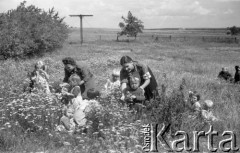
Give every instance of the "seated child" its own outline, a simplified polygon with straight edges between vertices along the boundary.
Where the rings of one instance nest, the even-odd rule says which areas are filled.
[[[111,91],[120,87],[120,79],[119,81],[120,74],[120,70],[114,69],[113,69],[110,79],[108,79],[106,85],[105,83],[105,87],[106,91]]]
[[[31,81],[29,85],[30,89],[31,87],[30,91],[33,91],[31,90],[35,89],[41,90],[47,93],[50,93],[49,82],[49,76],[46,71],[47,67],[46,66],[43,62],[44,61],[39,61],[35,64],[35,68],[34,71],[29,74],[30,80]]]
[[[60,124],[61,125],[57,126],[57,131],[64,132],[69,132],[71,135],[75,130],[76,125],[73,118],[73,111],[69,109],[64,109],[64,114],[61,118],[60,120]]]
[[[71,112],[72,112],[74,122],[79,126],[84,126],[86,122],[83,104],[83,100],[81,94],[81,90],[78,84],[81,80],[79,76],[76,74],[74,74],[70,76],[69,81],[70,84],[65,83],[61,85],[63,87],[62,90],[63,99],[65,100],[64,105],[64,111]],[[63,116],[63,118],[66,118],[66,116]]]
[[[91,111],[96,111],[102,108],[98,101],[97,102],[97,98],[100,96],[100,92],[94,89],[89,89],[87,92],[87,97],[90,99],[85,99],[82,101],[86,104],[85,105],[84,111],[86,115],[89,113],[93,112]]]
[[[218,121],[219,119],[213,115],[212,111],[213,103],[211,100],[205,100],[202,107],[202,111],[201,112],[202,118],[208,121]]]
[[[130,109],[137,103],[138,103],[142,104],[145,99],[144,92],[144,90],[140,88],[139,89],[140,83],[140,75],[138,73],[134,73],[133,75],[129,77],[129,88],[127,88],[126,93],[125,99],[129,105]]]
[[[188,108],[193,111],[198,111],[198,113],[201,109],[200,101],[200,97],[199,93],[198,95],[196,91],[192,92],[193,91],[189,91],[189,97],[188,101],[189,101],[187,104]]]

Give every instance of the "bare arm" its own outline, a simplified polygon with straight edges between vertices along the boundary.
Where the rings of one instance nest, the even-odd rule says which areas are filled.
[[[122,95],[125,94],[127,88],[127,84],[126,83],[122,83],[121,87]]]
[[[139,87],[143,89],[145,88],[149,85],[150,81],[150,79],[146,79],[142,85]]]

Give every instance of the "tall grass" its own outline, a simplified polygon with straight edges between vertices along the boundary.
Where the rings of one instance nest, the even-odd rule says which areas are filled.
[[[240,135],[239,122],[240,101],[239,92],[239,85],[225,83],[216,79],[216,77],[223,66],[229,67],[229,71],[233,74],[234,70],[234,66],[238,64],[238,58],[240,53],[236,50],[240,48],[238,44],[200,43],[174,42],[155,42],[146,38],[142,39],[140,38],[134,42],[116,42],[111,39],[108,41],[98,41],[87,42],[82,45],[78,44],[69,44],[70,41],[76,40],[77,32],[72,34],[61,50],[55,53],[45,55],[45,57],[21,61],[6,60],[0,62],[0,84],[1,88],[0,92],[1,104],[1,113],[0,150],[8,152],[35,152],[39,151],[60,152],[104,152],[142,152],[143,135],[140,132],[142,123],[156,122],[161,123],[163,122],[172,124],[172,132],[180,129],[190,132],[194,129],[190,121],[186,119],[188,112],[185,107],[186,98],[187,100],[189,90],[195,90],[200,93],[203,100],[210,99],[214,101],[214,113],[221,121],[214,123],[214,128],[221,133],[224,130],[233,130],[237,135],[237,139]],[[59,99],[54,94],[50,96],[42,94],[31,95],[23,94],[24,82],[28,71],[33,71],[33,65],[36,61],[42,59],[49,67],[50,83],[56,90],[64,75],[63,66],[61,62],[62,58],[68,56],[74,57],[80,63],[87,64],[95,75],[98,88],[101,90],[113,68],[120,67],[119,60],[122,55],[129,55],[134,59],[149,65],[153,71],[158,82],[160,95],[156,100],[147,103],[147,107],[141,115],[131,112],[119,99],[119,90],[98,100],[103,107],[99,110],[92,111],[88,115],[87,132],[78,131],[75,135],[54,132],[54,128],[58,123],[61,115]],[[194,120],[196,124],[201,123],[201,120]]]

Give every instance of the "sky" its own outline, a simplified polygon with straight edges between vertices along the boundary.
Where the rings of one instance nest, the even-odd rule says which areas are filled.
[[[127,17],[128,11],[131,11],[133,15],[143,22],[145,29],[154,28],[223,28],[233,26],[240,26],[240,0],[27,0],[26,6],[34,5],[46,11],[50,8],[54,7],[59,13],[60,17],[65,17],[65,23],[73,27],[79,27],[80,23],[79,19],[75,17],[69,17],[70,14],[89,14],[94,16],[92,17],[83,17],[83,27],[90,28],[119,28],[118,23],[124,21],[120,18],[123,16]],[[3,13],[10,9],[14,9],[24,0],[0,0],[0,13]]]

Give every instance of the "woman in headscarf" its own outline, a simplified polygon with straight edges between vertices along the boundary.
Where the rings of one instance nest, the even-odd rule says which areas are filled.
[[[90,89],[95,89],[95,83],[93,74],[90,71],[85,65],[77,65],[75,60],[74,59],[70,57],[65,57],[67,58],[62,59],[62,61],[64,65],[65,76],[63,80],[63,82],[69,83],[69,79],[72,74],[77,74],[81,79],[80,83],[79,81],[79,86],[80,86],[83,99],[88,99],[87,95],[87,91]]]
[[[129,79],[132,75],[134,73],[139,73],[141,81],[139,88],[140,88],[145,91],[144,92],[144,93],[146,100],[150,100],[155,97],[153,96],[158,96],[158,92],[157,87],[158,87],[157,82],[150,68],[147,66],[143,64],[136,61],[134,61],[128,56],[123,56],[120,61],[122,68],[120,72],[120,77],[121,85],[122,95],[121,99],[124,100],[125,98],[125,92],[129,85]]]

